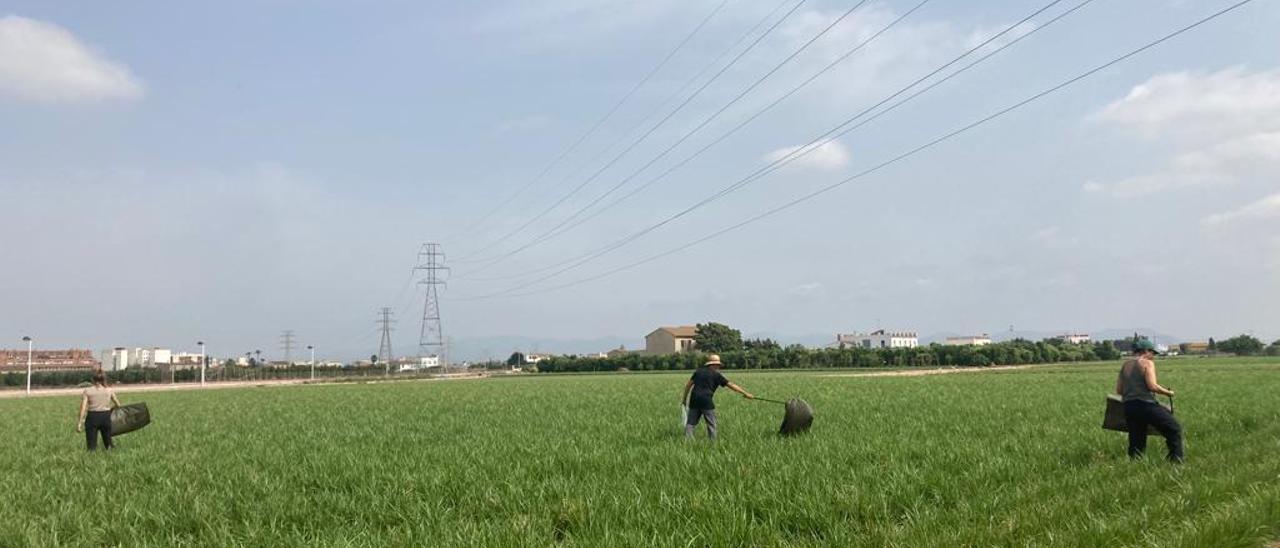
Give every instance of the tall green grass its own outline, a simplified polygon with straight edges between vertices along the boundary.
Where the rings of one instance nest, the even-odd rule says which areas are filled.
[[[780,440],[781,406],[718,395],[721,441],[685,443],[674,419],[685,374],[528,377],[474,381],[383,383],[122,395],[125,402],[147,400],[154,424],[119,439],[115,453],[86,454],[74,428],[75,398],[0,400],[0,517],[0,545],[251,546],[525,545],[618,546],[820,546],[1256,546],[1280,533],[1280,364],[1256,362],[1163,361],[1161,382],[1178,390],[1177,413],[1187,432],[1187,464],[1177,467],[1162,462],[1163,441],[1152,437],[1146,461],[1129,462],[1122,434],[1100,430],[1104,396],[1114,384],[1116,364],[917,377],[851,377],[799,372],[729,373],[730,378],[763,397],[803,396],[816,410],[814,429],[807,436]]]

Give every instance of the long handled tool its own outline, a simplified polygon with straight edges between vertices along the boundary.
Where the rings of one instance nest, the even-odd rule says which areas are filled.
[[[809,429],[813,421],[813,412],[808,403],[801,399],[794,398],[785,402],[766,398],[755,397],[754,400],[785,405],[784,419],[780,429],[780,435],[790,435],[802,433]]]

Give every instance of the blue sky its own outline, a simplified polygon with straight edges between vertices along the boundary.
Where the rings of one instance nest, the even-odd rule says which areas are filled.
[[[596,132],[507,207],[493,209],[532,179],[617,102],[720,2],[553,0],[542,2],[228,2],[212,5],[142,2],[116,5],[0,2],[0,193],[8,206],[0,220],[0,333],[32,334],[48,346],[151,345],[182,348],[201,338],[230,353],[272,349],[284,328],[339,358],[376,351],[375,311],[385,305],[399,311],[398,352],[414,349],[421,296],[406,282],[420,242],[442,241],[456,268],[443,302],[447,333],[459,341],[506,334],[548,339],[639,338],[655,326],[717,320],[754,332],[811,335],[884,326],[932,332],[992,332],[1004,329],[1087,330],[1139,326],[1196,339],[1250,332],[1269,340],[1279,337],[1280,217],[1280,5],[1258,0],[1174,40],[955,139],[795,208],[659,260],[566,289],[484,299],[539,277],[537,271],[624,237],[703,198],[821,133],[1044,5],[1045,1],[928,2],[830,72],[688,164],[588,223],[491,265],[461,260],[493,258],[528,242],[631,175],[857,2],[807,0],[718,79],[560,207],[534,217],[600,167],[675,105],[683,85],[780,4],[773,0],[731,0]],[[676,247],[867,168],[1232,4],[1218,1],[1097,0],[970,70],[782,170],[598,259],[527,289],[559,286]],[[620,196],[714,139],[919,2],[869,1],[682,145],[619,188]],[[1005,37],[1021,36],[1078,2],[1061,2]],[[527,221],[530,228],[498,241]]]

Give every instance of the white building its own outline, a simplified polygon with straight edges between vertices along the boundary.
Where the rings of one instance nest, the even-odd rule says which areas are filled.
[[[1091,340],[1090,334],[1083,334],[1070,333],[1059,336],[1059,338],[1068,343],[1077,344],[1089,343]]]
[[[151,362],[153,365],[168,364],[174,363],[173,359],[174,355],[172,351],[168,349],[152,348],[150,351]],[[198,354],[196,361],[198,364]]]
[[[175,360],[175,355],[170,349],[156,348],[137,348],[115,347],[111,349],[102,351],[100,362],[104,370],[113,371],[123,370],[130,367],[153,367],[181,363]],[[192,363],[198,364],[199,359],[197,354]],[[185,354],[177,354],[178,357]]]
[[[170,363],[176,366],[192,368],[198,368],[201,361],[201,355],[197,353],[178,352],[173,354]]]
[[[917,333],[908,331],[892,331],[881,329],[868,333],[836,334],[836,345],[840,348],[854,347],[867,348],[915,348],[919,346]]]
[[[102,360],[102,367],[106,367],[106,364],[111,364],[110,370],[117,371],[122,371],[129,366],[129,352],[128,348],[116,347],[110,349],[110,359],[106,359]]]
[[[551,358],[553,356],[550,354],[526,354],[524,357],[524,362],[527,364],[536,364],[544,360]]]
[[[943,344],[947,346],[983,346],[992,344],[991,338],[986,333],[982,335],[947,337]]]

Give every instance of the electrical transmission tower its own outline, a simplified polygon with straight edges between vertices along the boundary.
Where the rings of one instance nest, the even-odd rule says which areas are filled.
[[[441,246],[435,243],[427,243],[422,245],[418,255],[419,260],[415,270],[422,272],[422,277],[417,284],[425,286],[425,292],[422,325],[419,343],[419,357],[433,356],[442,357],[444,349],[444,340],[437,288],[446,284],[442,276],[450,270],[444,264],[445,256]]]
[[[390,334],[393,329],[390,325],[395,322],[391,317],[393,313],[391,308],[383,307],[380,311],[380,318],[376,321],[381,327],[382,336],[379,350],[377,354],[379,361],[389,365],[394,356],[392,349],[391,338]]]
[[[281,339],[281,348],[284,352],[284,360],[286,364],[292,364],[291,359],[291,354],[296,342],[293,330],[286,330],[282,332]]]

